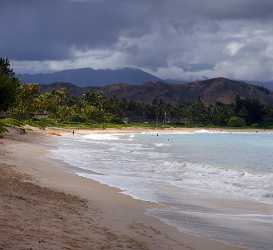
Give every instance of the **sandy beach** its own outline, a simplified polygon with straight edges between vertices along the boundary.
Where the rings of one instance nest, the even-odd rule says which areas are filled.
[[[61,128],[46,128],[44,132],[45,133],[49,135],[58,136],[69,134],[72,134],[73,129],[74,130],[75,134],[79,134],[83,135],[86,134],[99,133],[101,134],[106,133],[116,133],[120,134],[125,133],[189,133],[201,131],[216,132],[234,133],[238,132],[242,133],[251,133],[268,132],[272,133],[273,129],[263,129],[249,128],[245,129],[237,128],[206,128],[202,127],[192,128],[159,128],[155,129],[151,128],[137,128],[132,127],[125,128],[127,127],[123,128],[119,128],[93,129],[87,129],[89,128],[84,129],[70,128],[71,129]],[[33,129],[32,126],[31,129]]]
[[[219,242],[182,233],[152,217],[145,215],[145,209],[160,205],[140,201],[123,194],[117,189],[74,175],[64,163],[47,158],[49,148],[54,147],[55,136],[60,136],[64,133],[71,133],[71,130],[63,130],[49,129],[44,131],[39,130],[19,135],[17,131],[0,140],[0,249],[115,249],[124,249],[179,250],[190,249],[221,250],[242,249]],[[125,130],[108,130],[104,132],[142,132],[143,130],[127,129]],[[91,133],[87,130],[77,130],[76,133]],[[98,132],[93,129],[93,133]]]

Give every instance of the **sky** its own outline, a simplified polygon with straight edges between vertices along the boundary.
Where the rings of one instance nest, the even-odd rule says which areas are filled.
[[[228,78],[260,81],[273,80],[273,0],[267,0],[46,0],[0,0],[0,56],[8,57],[17,73],[29,73],[48,72],[82,67],[101,68],[137,67],[164,78],[192,80],[210,77],[230,77]]]

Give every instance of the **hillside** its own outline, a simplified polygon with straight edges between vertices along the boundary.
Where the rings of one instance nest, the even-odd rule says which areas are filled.
[[[204,104],[208,105],[217,103],[218,102],[226,104],[230,104],[234,102],[237,95],[244,99],[248,98],[251,99],[257,99],[262,103],[268,105],[273,105],[273,92],[262,87],[244,83],[244,82],[235,81],[224,78],[214,78],[209,80],[193,82],[186,84],[169,84],[162,82],[147,82],[141,85],[119,84],[114,84],[102,87],[93,87],[81,88],[72,84],[62,83],[57,83],[50,85],[41,85],[41,91],[43,92],[65,87],[67,88],[71,94],[78,96],[91,89],[95,89],[100,91],[109,97],[113,97],[147,103],[152,103],[155,98],[160,99],[167,103],[173,104],[182,103],[191,103],[198,100],[200,98]]]
[[[267,82],[263,82],[253,83],[261,86],[262,86],[268,89],[273,91],[273,81],[265,81]]]
[[[88,91],[88,89],[76,86],[76,85],[70,83],[62,82],[55,82],[57,83],[48,84],[44,84],[40,85],[40,90],[42,93],[46,92],[50,92],[53,90],[66,89],[70,95],[75,96],[79,96],[87,91]]]
[[[142,84],[146,81],[159,81],[160,79],[146,72],[139,69],[131,68],[124,68],[115,70],[109,69],[104,69],[96,70],[89,68],[81,68],[83,69],[78,69],[61,71],[52,73],[36,74],[20,74],[16,76],[23,82],[27,83],[50,84],[56,82],[71,82],[78,86],[82,87],[91,86],[102,86],[115,83],[121,82],[125,82],[129,84]]]
[[[265,104],[273,105],[273,92],[270,91],[262,87],[248,84],[223,78],[216,78],[203,81],[194,82],[182,85],[167,84],[160,82],[148,82],[140,86],[133,86],[126,84],[118,84],[107,86],[101,89],[104,94],[109,97],[114,96],[140,102],[151,103],[155,98],[160,99],[167,103],[190,103],[196,101],[200,98],[205,105],[213,104],[217,102],[228,104],[232,104],[235,100],[236,96],[239,96],[244,99],[248,98],[251,99],[256,99]]]

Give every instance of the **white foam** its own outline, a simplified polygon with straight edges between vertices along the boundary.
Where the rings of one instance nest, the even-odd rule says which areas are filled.
[[[187,162],[182,163],[182,167],[177,165],[173,165],[172,167],[167,169],[169,175],[174,174],[177,176],[177,181],[173,181],[172,184],[178,186],[186,188],[188,187],[196,189],[202,189],[208,191],[212,191],[217,194],[223,195],[227,195],[233,198],[239,198],[255,200],[271,203],[273,203],[273,198],[268,194],[272,193],[273,187],[273,174],[260,174],[250,173],[243,171],[227,169],[224,169],[220,167],[215,167],[208,165],[195,164]]]
[[[162,147],[169,146],[169,144],[165,143],[154,143],[153,145],[156,147]]]
[[[104,140],[108,141],[113,140],[119,140],[120,138],[119,139],[119,134],[104,134],[94,133],[92,134],[84,135],[83,138],[91,140]]]
[[[211,130],[203,129],[196,129],[198,130],[186,131],[188,130],[182,131],[183,130],[165,131],[160,130],[156,131],[148,132],[143,132],[139,134],[148,135],[184,135],[203,134],[243,134],[247,135],[262,134],[267,134],[272,135],[273,133],[272,131],[249,131],[243,131],[237,130],[239,131],[231,130],[221,130],[213,129],[215,130],[209,129]]]
[[[133,158],[132,155],[143,157],[143,149],[137,145],[134,145],[134,149],[126,146],[118,147],[113,147],[110,152],[115,152],[116,156],[112,154],[109,157],[109,151],[104,153],[95,150],[91,152],[89,150],[78,152],[75,150],[58,150],[57,154],[59,158],[74,166],[82,169],[94,171],[109,176],[109,178],[103,178],[99,177],[101,181],[107,184],[117,184],[113,179],[120,179],[119,188],[130,191],[134,193],[142,186],[134,185],[128,187],[128,183],[121,179],[131,177],[131,181],[140,179],[141,181],[158,182],[158,181],[175,186],[179,188],[196,190],[210,192],[220,196],[228,194],[229,198],[238,198],[262,201],[269,203],[273,203],[273,198],[271,194],[273,193],[273,174],[258,174],[235,170],[225,169],[218,167],[214,167],[209,165],[193,163],[185,161],[182,162],[165,160],[167,156],[164,154],[150,151],[145,153],[148,159],[139,158]],[[138,197],[149,200],[146,193],[145,197]],[[151,186],[150,195],[155,187]],[[122,158],[119,154],[123,154]]]
[[[247,152],[247,158],[241,158],[232,151],[217,158],[226,148],[217,150],[219,146],[229,145],[224,139],[228,138],[230,142],[236,144],[237,135],[227,136],[197,136],[193,134],[215,134],[228,132],[206,130],[201,129],[193,132],[169,133],[164,134],[177,134],[188,135],[175,138],[163,136],[159,137],[149,135],[145,136],[132,134],[92,134],[70,138],[66,137],[58,138],[60,145],[52,151],[54,157],[72,165],[77,175],[95,180],[101,183],[118,188],[124,193],[136,199],[167,204],[171,206],[166,208],[166,217],[159,212],[157,216],[162,220],[172,224],[182,230],[187,230],[202,235],[202,230],[206,233],[213,229],[213,235],[230,232],[237,236],[237,232],[233,230],[226,230],[229,220],[231,226],[236,220],[240,226],[245,223],[247,229],[252,228],[250,223],[259,223],[258,231],[260,232],[261,226],[268,224],[271,228],[265,232],[271,233],[272,215],[263,214],[262,210],[253,210],[245,205],[249,203],[242,202],[239,209],[231,207],[217,209],[213,207],[205,207],[207,199],[253,200],[273,204],[273,172],[270,164],[271,160],[270,153],[273,145],[271,136],[261,136],[262,140],[255,136],[237,136],[244,143],[235,148],[240,152]],[[252,164],[258,158],[258,167],[247,166],[248,162]],[[195,140],[206,146],[201,147],[197,144],[191,144]],[[226,157],[233,157],[235,161],[225,161]],[[195,226],[196,222],[199,217],[202,224]],[[264,151],[262,146],[266,144],[268,148]],[[214,223],[206,224],[206,220]],[[247,164],[241,164],[243,159]],[[220,167],[219,162],[225,164]],[[219,222],[220,227],[215,226]],[[247,237],[247,243],[251,237]],[[209,160],[203,162],[204,158]],[[246,145],[246,150],[242,150]],[[153,216],[157,215],[154,211]]]
[[[142,143],[136,139],[136,134],[90,134],[71,140],[70,138],[63,142],[62,146],[54,150],[55,157],[64,161],[76,167],[111,176],[103,180],[109,183],[111,178],[117,178],[121,177],[126,179],[130,176],[132,183],[134,178],[149,182],[160,182],[180,188],[189,188],[193,190],[200,190],[234,198],[239,198],[263,201],[264,202],[273,203],[273,174],[268,173],[266,174],[252,172],[248,172],[241,170],[240,166],[227,169],[220,166],[214,166],[207,164],[196,163],[184,160],[181,156],[174,155],[168,150],[164,151],[164,147],[172,145],[158,141],[155,137],[155,141],[149,144]],[[119,187],[133,191],[142,188],[136,184],[128,188],[122,180]],[[69,146],[69,141],[76,143],[73,147]],[[207,133],[207,130],[201,130],[196,133]],[[153,185],[148,193],[154,193]],[[80,142],[92,142],[84,145]]]

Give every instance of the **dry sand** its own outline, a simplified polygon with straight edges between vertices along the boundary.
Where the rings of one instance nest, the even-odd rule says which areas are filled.
[[[54,134],[63,134],[55,130],[42,132],[38,131],[27,135],[20,135],[16,133],[4,139],[0,139],[0,249],[6,250],[11,249],[53,249],[126,249],[177,250],[191,249],[222,250],[240,249],[219,242],[201,238],[178,232],[176,229],[163,223],[156,219],[144,214],[146,209],[157,205],[139,201],[120,193],[118,189],[111,188],[93,181],[73,175],[65,164],[47,158],[47,151],[50,147],[54,147]],[[49,132],[53,136],[44,136]]]

